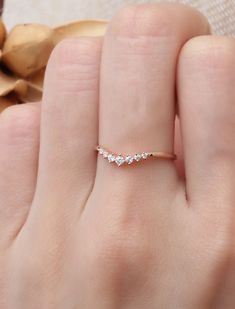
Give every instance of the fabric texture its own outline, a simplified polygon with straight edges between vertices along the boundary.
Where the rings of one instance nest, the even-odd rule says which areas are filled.
[[[53,25],[63,23],[67,21],[81,19],[93,18],[110,19],[121,6],[130,4],[139,3],[144,3],[159,2],[158,0],[87,0],[42,0],[38,1],[32,0],[5,0],[4,18],[10,30],[15,24],[20,23],[38,22]],[[235,36],[235,0],[169,0],[160,2],[178,2],[188,4],[198,9],[207,16],[212,26],[213,33],[224,35]]]

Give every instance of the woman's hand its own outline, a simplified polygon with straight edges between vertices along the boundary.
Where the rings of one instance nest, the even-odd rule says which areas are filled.
[[[104,40],[100,38],[81,38],[65,41],[56,48],[52,55],[47,69],[43,102],[12,107],[1,114],[0,121],[0,309],[123,309],[202,309],[213,308],[230,309],[235,307],[233,276],[227,278],[228,271],[235,268],[233,261],[235,217],[234,203],[235,157],[235,41],[230,38],[206,36],[209,32],[208,23],[200,13],[182,5],[145,5],[124,8],[111,22]],[[133,153],[145,151],[174,152],[175,87],[177,83],[177,97],[182,133],[186,181],[179,177],[174,163],[168,160],[152,159],[131,165],[118,167],[97,155],[93,148],[99,143],[118,153]]]

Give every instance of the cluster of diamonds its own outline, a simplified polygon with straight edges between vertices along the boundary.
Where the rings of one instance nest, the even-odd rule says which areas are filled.
[[[140,153],[138,153],[134,155],[125,155],[127,156],[120,154],[116,155],[112,153],[110,153],[106,150],[100,147],[97,147],[97,150],[100,155],[104,157],[103,158],[108,160],[109,163],[116,163],[118,167],[119,167],[124,164],[126,164],[130,165],[135,162],[139,162],[142,160],[146,160],[149,156],[150,158],[151,154],[146,152]]]

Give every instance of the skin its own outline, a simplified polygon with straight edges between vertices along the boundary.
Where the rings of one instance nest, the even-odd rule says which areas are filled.
[[[43,102],[28,104],[7,108],[0,117],[0,309],[73,309],[78,308],[95,309],[137,309],[141,308],[178,309],[230,309],[235,307],[234,291],[235,271],[234,255],[235,215],[234,209],[235,149],[234,137],[235,127],[235,40],[230,38],[210,36],[208,22],[199,12],[182,5],[144,5],[123,8],[111,21],[105,38],[81,38],[65,41],[58,45],[51,55],[46,74]],[[184,154],[184,167],[181,153],[178,168],[173,161],[152,159],[132,166],[117,167],[98,157],[93,148],[99,143],[118,153],[135,153],[139,151],[174,151],[174,122],[177,107],[182,132],[176,131],[176,151]],[[182,134],[182,146],[178,145]]]

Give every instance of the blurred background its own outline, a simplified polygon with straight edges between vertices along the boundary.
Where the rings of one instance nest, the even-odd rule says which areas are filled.
[[[41,23],[51,25],[56,25],[75,20],[82,19],[96,18],[103,19],[109,19],[114,15],[116,11],[124,5],[136,3],[147,3],[160,2],[157,0],[151,0],[147,1],[141,0],[5,0],[5,5],[3,17],[9,31],[14,25],[21,23]],[[185,3],[197,8],[209,18],[214,33],[226,35],[235,36],[235,0],[170,0],[161,2],[176,2]]]

